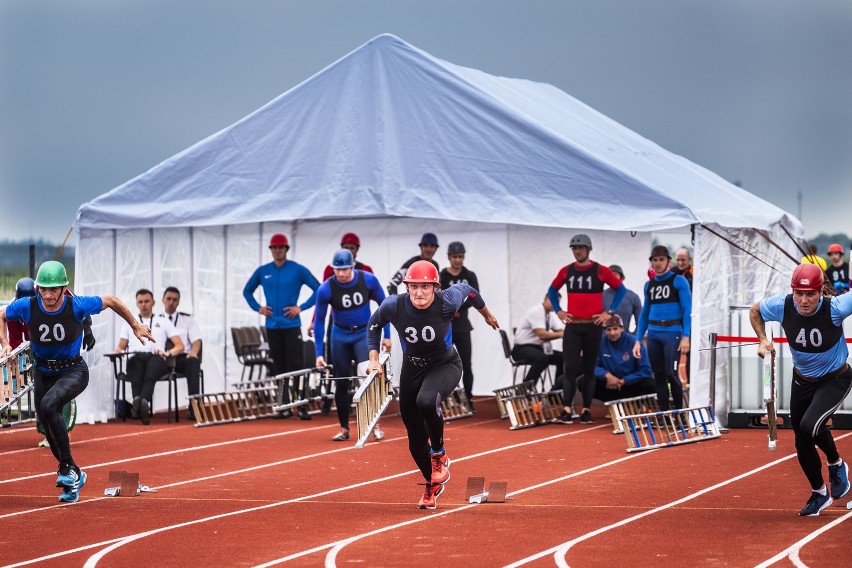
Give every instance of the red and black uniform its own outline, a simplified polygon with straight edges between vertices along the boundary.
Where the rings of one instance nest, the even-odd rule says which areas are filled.
[[[548,297],[556,312],[561,311],[558,290],[564,285],[566,289],[566,310],[572,317],[564,331],[562,348],[564,364],[563,387],[563,402],[566,407],[571,405],[577,390],[577,381],[581,371],[583,379],[581,386],[584,407],[590,407],[594,396],[595,382],[595,366],[602,337],[602,328],[593,322],[593,317],[604,312],[603,303],[604,284],[616,291],[610,310],[616,310],[627,291],[621,281],[608,267],[593,261],[585,265],[580,265],[575,262],[562,268],[554,279],[548,291]]]

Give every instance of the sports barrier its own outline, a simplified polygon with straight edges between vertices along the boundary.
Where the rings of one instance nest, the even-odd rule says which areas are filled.
[[[32,372],[33,356],[29,341],[25,341],[11,352],[8,356],[0,359],[0,367],[2,367],[2,386],[0,390],[0,426],[7,427],[33,421],[33,392]]]
[[[655,412],[624,416],[619,419],[625,434],[628,453],[708,440],[720,437],[720,432],[711,407],[707,406]]]
[[[356,391],[353,399],[356,409],[356,415],[358,439],[355,444],[357,448],[363,448],[370,434],[378,422],[382,414],[393,398],[392,390],[390,360],[390,354],[385,352],[380,355],[379,362],[383,369],[383,373],[379,376],[378,370],[371,372]]]

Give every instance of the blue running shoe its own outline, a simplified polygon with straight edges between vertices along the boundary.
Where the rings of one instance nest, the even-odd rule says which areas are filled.
[[[87,474],[81,470],[78,485],[76,490],[64,489],[62,495],[61,493],[59,497],[59,501],[65,503],[74,503],[78,501],[79,497],[79,492],[84,486],[87,479]]]
[[[844,496],[850,489],[850,482],[848,476],[848,466],[845,461],[841,461],[841,463],[837,465],[828,465],[831,490],[831,497],[834,499],[838,499]]]
[[[68,473],[64,474],[59,472],[56,483],[56,487],[61,487],[70,490],[77,490],[80,479],[80,475],[75,467],[69,467]]]
[[[806,505],[799,513],[800,516],[818,516],[820,512],[832,504],[833,500],[828,494],[824,495],[814,491],[808,501]]]

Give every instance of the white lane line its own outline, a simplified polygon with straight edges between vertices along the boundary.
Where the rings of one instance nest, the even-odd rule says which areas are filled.
[[[357,488],[387,481],[420,472],[417,470],[410,470],[404,472],[372,480],[337,488],[314,494],[260,506],[230,512],[163,527],[125,537],[90,557],[85,564],[83,568],[94,568],[101,559],[109,553],[124,545],[148,536],[192,525],[257,511],[308,500]],[[462,461],[489,454],[495,453],[552,440],[593,430],[598,427],[575,430],[548,437],[502,447],[472,455],[455,458],[455,461]]]
[[[102,437],[83,440],[71,441],[72,447],[99,442],[122,439],[123,438],[147,435],[169,430],[166,428],[161,428],[159,429],[149,430]],[[49,453],[49,448],[44,448],[34,445],[34,447],[0,452],[0,456],[33,451],[46,451]]]
[[[0,429],[0,435],[4,435],[22,433],[29,433],[37,431],[34,426],[30,427],[23,427],[19,428],[17,427],[12,426],[8,427]]]
[[[503,568],[515,568],[553,553],[555,564],[561,568],[570,568],[565,559],[566,554],[574,545],[611,530],[668,509],[745,478],[775,466],[783,462],[796,457],[794,453],[729,479],[666,504],[587,533],[569,541],[507,565]],[[852,434],[851,432],[835,438],[835,442]]]
[[[38,558],[4,566],[3,568],[16,568],[30,564],[42,562],[70,554],[71,554],[110,544],[119,539],[112,539],[84,546],[74,549],[43,556]]]
[[[806,567],[799,557],[799,552],[803,546],[823,533],[840,524],[852,518],[852,512],[849,512],[811,533],[771,558],[756,566],[756,568],[765,568],[789,556],[792,563],[799,568]]]

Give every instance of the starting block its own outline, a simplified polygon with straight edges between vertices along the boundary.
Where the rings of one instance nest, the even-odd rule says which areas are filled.
[[[150,492],[154,491],[146,486],[142,486],[139,481],[139,473],[129,473],[125,471],[109,471],[108,485],[104,492],[104,496],[122,496],[124,497],[137,496],[141,491]]]
[[[624,430],[621,423],[621,418],[628,416],[660,411],[656,394],[649,394],[640,396],[610,401],[605,403],[608,408],[613,425],[613,434],[623,434]]]
[[[485,491],[485,477],[468,477],[465,499],[470,503],[483,503],[487,502],[496,503],[504,503],[507,499],[507,482],[503,481],[496,481],[489,484],[488,491]]]
[[[663,447],[703,441],[720,437],[720,432],[715,420],[714,412],[710,406],[655,412],[624,416],[620,418],[621,425],[625,433],[628,453]]]

